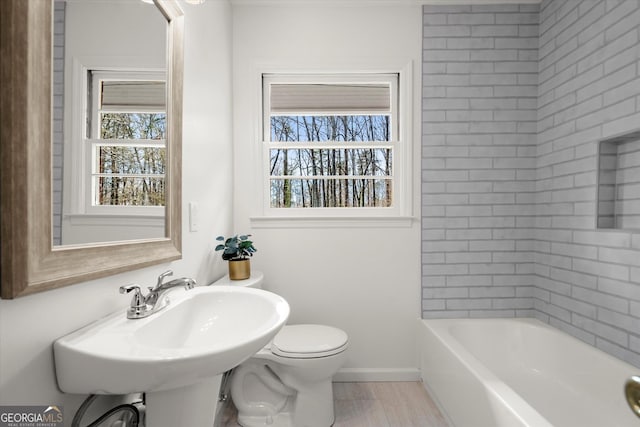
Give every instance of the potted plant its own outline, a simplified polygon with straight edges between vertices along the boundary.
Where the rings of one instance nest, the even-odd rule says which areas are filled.
[[[250,259],[257,250],[249,238],[252,235],[235,235],[232,237],[226,238],[222,236],[215,237],[217,241],[224,242],[216,246],[215,251],[223,251],[222,255],[222,259],[229,262],[228,266],[229,270],[229,276],[231,280],[242,280],[250,277]]]

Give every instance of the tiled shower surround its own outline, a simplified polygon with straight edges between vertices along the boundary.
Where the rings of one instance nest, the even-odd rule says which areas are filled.
[[[533,316],[640,367],[640,230],[596,230],[598,142],[640,130],[640,3],[636,0],[545,0],[541,4],[424,6],[422,151],[422,312],[423,318]],[[640,175],[640,156],[636,157],[635,172]]]
[[[53,51],[53,86],[52,149],[53,163],[52,161],[53,201],[52,210],[53,216],[52,220],[53,224],[52,237],[54,245],[61,245],[62,201],[63,151],[64,145],[63,118],[64,110],[64,49],[65,17],[66,3],[58,0],[54,2],[54,20],[53,25],[54,30]]]

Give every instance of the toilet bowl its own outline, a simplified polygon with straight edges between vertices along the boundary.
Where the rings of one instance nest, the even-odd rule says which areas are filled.
[[[272,341],[252,357],[234,369],[231,379],[231,397],[238,411],[238,423],[244,427],[270,426],[275,427],[329,427],[334,421],[332,378],[346,360],[346,350],[348,346],[348,336],[344,331],[330,326],[309,324],[285,325]],[[250,279],[239,281],[233,281],[231,285],[261,287],[263,276],[261,272],[253,272]],[[229,284],[228,279],[224,278],[217,283]]]

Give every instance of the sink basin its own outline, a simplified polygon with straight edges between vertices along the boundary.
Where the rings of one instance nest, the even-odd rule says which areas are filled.
[[[54,342],[55,367],[59,386],[63,392],[81,394],[124,394],[138,392],[157,392],[181,388],[197,383],[204,378],[214,377],[236,366],[254,354],[271,340],[284,324],[289,314],[289,306],[284,299],[270,292],[258,289],[229,286],[207,286],[189,290],[177,289],[167,294],[171,304],[160,311],[144,319],[127,319],[124,309],[61,338]]]

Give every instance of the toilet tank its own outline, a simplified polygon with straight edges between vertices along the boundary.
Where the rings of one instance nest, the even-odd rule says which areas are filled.
[[[261,289],[263,282],[263,272],[259,271],[252,270],[249,278],[242,280],[231,280],[228,275],[226,275],[220,279],[212,283],[212,285],[224,285],[255,288]]]

